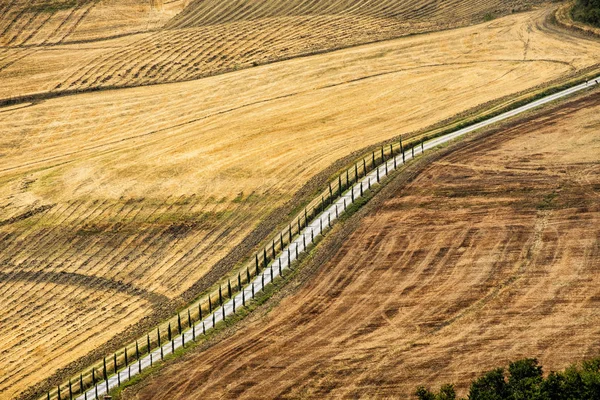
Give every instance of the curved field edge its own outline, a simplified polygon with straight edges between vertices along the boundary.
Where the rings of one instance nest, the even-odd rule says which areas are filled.
[[[448,133],[456,130],[466,125],[470,125],[492,117],[515,108],[524,104],[557,92],[570,86],[586,81],[587,77],[575,79],[566,84],[545,89],[529,95],[529,99],[520,96],[509,105],[501,108],[495,107],[471,118],[467,119],[462,119],[452,125],[444,129],[433,130],[424,130],[421,134],[417,133],[410,135],[395,138],[370,147],[363,153],[361,158],[369,158],[371,152],[389,144],[401,138],[405,139],[410,138],[417,141],[431,139]],[[206,305],[206,296],[209,292],[213,298],[217,298],[217,287],[226,285],[228,278],[225,274],[217,283],[207,290],[191,305],[180,309],[185,317],[186,308],[193,309],[197,307],[198,302],[202,302]],[[229,272],[229,278],[233,283],[238,273],[254,266],[254,256],[247,257],[241,268],[237,266],[233,269],[233,273]],[[165,331],[167,323],[176,326],[178,317],[174,316],[170,319],[165,321],[161,324],[161,328]],[[267,240],[260,243],[253,251],[255,251],[268,246],[271,240]],[[317,199],[328,195],[328,191],[318,192]],[[330,176],[325,178],[326,181],[337,183],[337,179],[333,179],[333,181]],[[335,171],[334,176],[344,173],[345,169]],[[303,209],[307,203],[301,203],[297,208]],[[352,160],[351,166],[358,158],[353,159],[349,155]],[[102,363],[98,362],[95,366],[100,367]],[[295,217],[301,219],[301,213]],[[319,175],[323,177],[325,172]],[[248,258],[251,259],[248,266]],[[288,216],[294,215],[289,213]],[[144,338],[140,336],[140,340]]]
[[[587,98],[599,95],[596,90],[560,100],[523,114],[515,118],[469,134],[449,144],[441,146],[427,153],[390,174],[390,178],[382,182],[381,186],[376,186],[345,216],[326,233],[321,241],[305,255],[287,276],[271,285],[238,315],[218,324],[217,329],[184,349],[180,349],[172,356],[165,358],[165,362],[157,364],[129,382],[109,392],[116,399],[137,399],[137,394],[149,384],[152,379],[160,379],[162,373],[167,373],[170,366],[193,358],[197,359],[201,353],[218,343],[229,338],[249,325],[268,317],[270,313],[274,312],[281,301],[297,292],[332,260],[336,252],[359,227],[363,219],[377,211],[384,203],[392,198],[413,181],[433,162],[440,160],[454,152],[467,148],[474,143],[478,143],[500,132],[517,127],[530,120],[544,117]]]

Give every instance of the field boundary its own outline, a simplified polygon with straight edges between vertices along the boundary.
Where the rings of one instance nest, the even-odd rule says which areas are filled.
[[[153,339],[148,332],[145,343],[135,342],[135,351],[127,348],[104,359],[101,366],[91,368],[86,375],[80,374],[73,386],[73,379],[47,394],[44,398],[61,398],[81,394],[81,389],[86,390],[78,399],[94,398],[102,395],[138,374],[166,356],[175,352],[208,331],[235,314],[268,285],[292,267],[299,257],[322,238],[323,234],[359,199],[364,197],[372,186],[377,186],[401,165],[412,160],[426,151],[447,143],[467,134],[596,85],[597,77],[590,82],[585,77],[585,82],[553,94],[549,94],[508,111],[450,132],[440,132],[436,136],[418,138],[405,146],[401,139],[396,143],[392,143],[371,154],[344,171],[329,186],[322,195],[317,197],[280,232],[271,240],[271,244],[255,254],[253,267],[247,266],[244,278],[238,271],[237,280],[228,279],[225,289],[220,285],[217,293],[209,295],[205,304],[200,301],[183,312],[178,312],[175,335],[169,322],[166,334],[158,329]]]

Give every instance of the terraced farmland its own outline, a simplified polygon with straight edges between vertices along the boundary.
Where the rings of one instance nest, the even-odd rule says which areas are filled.
[[[438,30],[483,21],[485,15],[500,15],[521,10],[538,1],[508,0],[490,0],[479,2],[460,0],[440,2],[416,0],[404,1],[351,1],[329,0],[316,2],[303,0],[283,1],[193,1],[178,14],[182,2],[170,2],[146,12],[149,4],[89,1],[56,13],[56,20],[65,13],[85,13],[86,6],[92,10],[75,31],[63,33],[70,24],[65,23],[60,33],[54,33],[48,28],[27,28],[30,20],[37,20],[37,14],[21,11],[46,2],[34,0],[34,5],[13,0],[22,7],[15,7],[3,20],[6,33],[1,36],[7,45],[32,43],[40,45],[32,48],[7,48],[3,61],[0,57],[0,77],[5,83],[0,89],[0,98],[51,91],[55,92],[141,85],[187,80],[303,55],[421,32]],[[47,47],[42,45],[89,39],[107,32],[125,33],[147,32],[115,39],[98,41],[81,46],[65,45]],[[101,3],[104,9],[97,12],[103,19],[92,16]],[[29,38],[27,34],[36,30],[42,32]],[[120,14],[128,18],[126,22],[120,20]],[[177,14],[172,20],[166,17]],[[70,0],[63,0],[67,6]]]
[[[196,351],[160,372],[141,387],[132,389],[125,398],[146,399],[229,398],[409,398],[420,383],[436,387],[452,381],[463,396],[471,380],[486,370],[505,365],[510,360],[536,356],[548,370],[560,370],[572,362],[597,356],[599,350],[600,210],[600,93],[595,93],[556,109],[458,146],[458,150],[436,159],[411,182],[400,178],[386,188],[369,213],[343,227],[305,272],[302,286],[292,284],[291,295],[277,303],[267,303],[246,326],[204,351]]]
[[[314,184],[296,196],[299,190],[333,163],[369,145],[429,126],[492,100],[564,78],[599,63],[600,43],[572,36],[547,24],[548,7],[533,12],[514,15],[477,26],[394,40],[262,66],[190,82],[98,92],[18,104],[0,109],[0,266],[0,306],[4,311],[0,321],[0,398],[11,398],[52,376],[56,382],[139,334],[218,278],[268,233],[268,228],[252,233],[263,222],[273,225],[286,219],[285,212],[274,213],[281,206],[287,211],[309,196]],[[136,35],[84,45],[96,57],[107,43],[135,42]],[[78,47],[72,44],[57,47],[50,59],[63,66],[61,56]],[[17,74],[3,83],[26,86]],[[40,71],[30,82],[52,82]]]

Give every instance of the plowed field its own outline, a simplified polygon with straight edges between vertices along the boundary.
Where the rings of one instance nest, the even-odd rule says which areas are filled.
[[[600,97],[597,93],[470,142],[425,167],[413,182],[393,184],[381,194],[388,197],[362,219],[353,224],[345,243],[330,246],[330,262],[316,268],[318,272],[265,316],[255,320],[229,338],[166,368],[131,399],[237,398],[409,398],[419,383],[435,386],[452,381],[464,395],[468,382],[484,371],[523,357],[536,357],[549,369],[561,369],[575,361],[598,355],[600,337]]]

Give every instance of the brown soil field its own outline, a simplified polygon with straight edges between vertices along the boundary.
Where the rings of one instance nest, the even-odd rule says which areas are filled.
[[[78,3],[73,0],[10,0],[8,12],[0,20],[0,43],[5,45],[0,54],[0,99],[37,93],[89,90],[101,88],[124,87],[188,80],[298,56],[418,33],[455,27],[483,21],[485,15],[501,15],[526,9],[539,0],[434,1],[412,0],[407,1],[389,0],[322,0],[318,2],[302,0],[220,1],[193,1],[178,14],[183,5],[181,1],[167,2],[160,8],[135,0],[126,2],[89,0]],[[114,38],[132,32],[140,33]],[[100,40],[103,33],[107,40]]]
[[[0,398],[11,398],[50,377],[59,380],[131,340],[227,272],[272,230],[254,231],[265,223],[273,228],[286,219],[286,213],[299,201],[296,195],[312,179],[352,153],[398,135],[416,131],[493,100],[567,77],[599,62],[600,42],[576,37],[546,24],[548,8],[501,18],[478,26],[405,38],[276,63],[190,82],[81,94],[0,109],[0,266],[0,306],[4,311],[0,320]]]
[[[305,268],[289,296],[263,305],[264,309],[229,337],[202,351],[194,351],[178,362],[170,364],[143,385],[129,389],[124,398],[147,399],[230,398],[409,398],[420,383],[436,387],[452,381],[463,395],[470,381],[484,371],[523,357],[537,357],[549,371],[561,369],[573,362],[598,355],[600,351],[600,123],[600,93],[596,90],[593,94],[470,139],[436,155],[409,179],[401,174],[360,214],[339,228]]]

